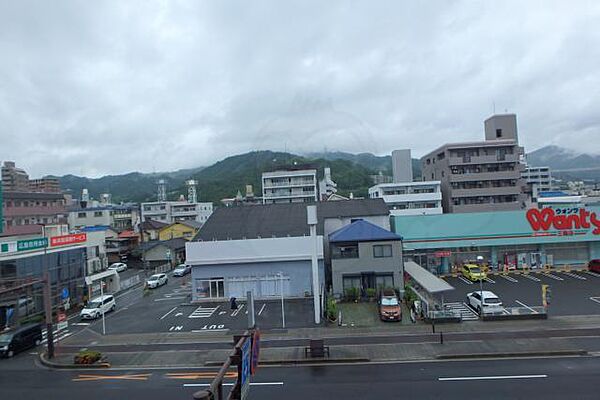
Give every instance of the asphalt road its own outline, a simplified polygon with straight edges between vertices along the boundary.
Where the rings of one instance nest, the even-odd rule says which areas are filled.
[[[552,299],[548,311],[550,315],[588,315],[600,313],[600,274],[584,272],[553,272],[549,274],[539,273],[530,273],[528,277],[520,274],[511,273],[506,277],[499,275],[490,275],[489,279],[483,282],[483,290],[490,290],[500,297],[505,307],[533,307],[542,305],[542,299],[541,284],[549,284],[552,290]],[[456,289],[444,295],[446,302],[466,302],[466,294],[481,289],[478,282],[469,282],[460,276],[456,278],[444,278]]]
[[[248,399],[377,399],[394,398],[449,399],[481,398],[492,399],[568,399],[598,399],[597,383],[600,376],[600,359],[595,357],[574,357],[568,358],[435,362],[261,368],[252,380]],[[192,394],[209,383],[215,375],[215,369],[175,370],[97,370],[61,371],[38,368],[28,363],[8,369],[0,367],[0,399],[28,398],[108,400],[125,398],[129,400],[190,399]],[[226,382],[233,382],[233,372]]]

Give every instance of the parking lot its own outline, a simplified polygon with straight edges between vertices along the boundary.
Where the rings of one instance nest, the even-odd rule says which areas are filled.
[[[542,284],[550,285],[552,294],[548,312],[549,316],[583,315],[600,314],[600,274],[587,271],[577,271],[563,272],[553,271],[548,273],[535,271],[528,274],[512,273],[505,275],[490,275],[483,283],[483,290],[493,291],[502,300],[504,307],[517,307],[526,308],[542,306]],[[467,293],[480,290],[479,282],[472,282],[458,274],[458,277],[451,277],[443,278],[456,289],[445,294],[444,299],[448,306],[464,314],[464,320],[476,320],[477,316],[463,304],[466,300]]]
[[[106,315],[106,329],[109,334],[169,332],[222,333],[243,331],[247,328],[248,308],[244,301],[238,301],[238,309],[232,310],[229,301],[204,302],[190,305],[190,286],[189,276],[181,278],[169,276],[169,284],[148,291],[146,296],[128,301],[117,301],[117,310]],[[312,299],[285,299],[285,328],[297,328],[314,326]],[[282,329],[281,299],[255,301],[256,324],[263,329]],[[99,320],[91,324],[90,328],[100,333],[103,328]]]

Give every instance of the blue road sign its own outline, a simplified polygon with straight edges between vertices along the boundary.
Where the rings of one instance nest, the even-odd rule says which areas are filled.
[[[14,309],[12,308],[7,308],[6,311],[6,320],[7,324],[6,324],[8,327],[8,323],[12,317],[14,313]]]
[[[69,296],[69,292],[68,288],[63,288],[61,294],[62,299],[64,300],[68,298]]]
[[[250,381],[251,367],[251,342],[250,338],[247,338],[242,347],[242,358],[241,381],[241,398],[242,400],[246,398],[249,386]]]

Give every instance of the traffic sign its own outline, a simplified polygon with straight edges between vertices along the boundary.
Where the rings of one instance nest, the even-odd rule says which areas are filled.
[[[68,321],[65,320],[65,321],[58,322],[57,327],[57,331],[61,331],[68,328]]]
[[[250,338],[247,338],[241,348],[242,354],[241,382],[241,399],[244,400],[247,396],[250,381],[251,365],[251,342]]]
[[[64,287],[66,288],[63,288],[61,292],[61,296],[63,300],[67,299],[69,296],[69,292],[68,288]]]
[[[254,332],[252,343],[252,348],[251,371],[251,375],[255,375],[257,369],[258,369],[260,349],[260,332],[257,328]]]

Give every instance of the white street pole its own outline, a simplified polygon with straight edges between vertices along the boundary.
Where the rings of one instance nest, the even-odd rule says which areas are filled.
[[[104,311],[103,304],[101,304],[102,320],[102,330],[104,336],[106,332],[105,325],[105,315]],[[104,297],[103,286],[103,281],[101,278],[100,282],[101,290],[101,295],[102,303],[104,302],[103,295]]]
[[[283,282],[283,276],[282,272],[279,273],[280,279],[280,291],[281,299],[282,319],[282,328],[286,329],[285,328],[285,318],[284,301]]]
[[[319,324],[321,320],[321,314],[319,297],[320,293],[319,277],[317,252],[318,246],[318,239],[316,231],[317,225],[317,209],[315,205],[307,206],[307,222],[310,227],[310,235],[312,243],[311,259],[312,269],[312,284],[313,294],[314,316],[315,324]]]

